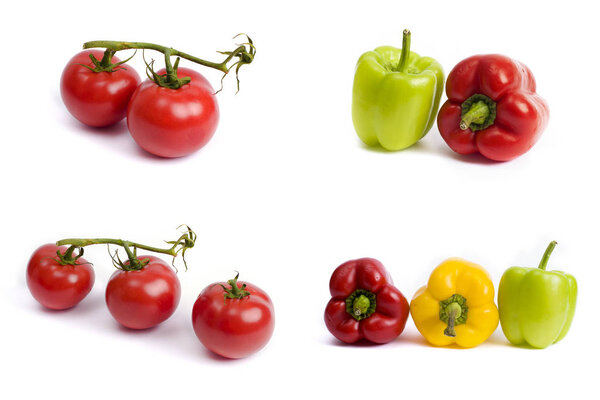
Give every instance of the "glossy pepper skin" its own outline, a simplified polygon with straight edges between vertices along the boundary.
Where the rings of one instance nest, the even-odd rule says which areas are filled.
[[[516,345],[529,345],[535,348],[544,348],[563,339],[569,330],[575,311],[577,292],[577,282],[573,276],[560,271],[545,271],[548,259],[557,242],[551,242],[546,251],[538,268],[512,267],[505,271],[500,282],[498,292],[498,301],[502,330],[509,341]]]
[[[494,287],[490,277],[483,267],[471,262],[458,258],[450,258],[436,267],[432,273],[426,286],[421,287],[415,294],[410,305],[410,311],[416,327],[429,343],[436,346],[445,346],[454,344],[467,348],[474,347],[485,341],[496,329],[499,319],[498,310],[494,302]]]
[[[380,146],[387,150],[400,150],[415,144],[431,129],[437,113],[443,88],[444,74],[442,67],[436,60],[428,57],[421,57],[416,53],[410,51],[410,31],[404,30],[403,49],[387,46],[379,47],[362,55],[357,62],[353,87],[352,116],[355,129],[360,139],[368,146]]]
[[[333,273],[330,280],[330,291],[332,297],[326,307],[324,317],[327,328],[338,339],[346,343],[353,343],[363,339],[376,343],[387,343],[393,340],[401,334],[405,326],[409,312],[409,306],[407,300],[397,288],[392,285],[391,277],[383,265],[377,260],[370,258],[362,258],[349,261],[339,266]]]
[[[536,92],[536,84],[534,76],[524,64],[502,55],[493,54],[489,55],[477,55],[467,58],[456,65],[447,77],[446,91],[448,99],[440,109],[437,122],[441,135],[451,149],[460,154],[480,153],[487,158],[496,161],[509,161],[527,152],[537,141],[548,123],[549,111],[547,103]]]

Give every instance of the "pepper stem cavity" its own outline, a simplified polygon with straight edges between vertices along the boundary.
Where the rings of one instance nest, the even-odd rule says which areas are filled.
[[[187,264],[185,258],[186,251],[194,246],[197,237],[195,233],[190,227],[186,225],[186,229],[177,240],[171,241],[166,241],[166,243],[172,245],[170,248],[159,248],[125,240],[105,238],[83,239],[78,239],[72,238],[59,240],[56,244],[58,246],[69,245],[71,246],[67,251],[63,257],[69,253],[70,258],[75,248],[81,248],[81,253],[76,257],[79,258],[83,253],[83,247],[99,244],[115,245],[123,248],[127,254],[129,263],[123,263],[116,252],[111,256],[116,267],[125,270],[137,270],[142,268],[148,263],[147,259],[141,261],[137,257],[137,249],[141,249],[157,253],[169,255],[173,257],[173,268],[175,259],[180,253],[187,271]]]
[[[224,302],[228,299],[241,299],[247,296],[251,296],[251,293],[245,289],[247,285],[244,283],[241,287],[238,287],[237,282],[239,275],[239,271],[236,276],[232,279],[228,280],[227,283],[232,287],[227,289],[224,285],[220,285],[224,290]]]
[[[494,123],[496,116],[496,104],[490,97],[480,94],[474,94],[462,103],[461,108],[461,116],[460,129],[465,130],[470,128],[473,132],[480,130],[486,129]]]
[[[558,243],[555,241],[551,241],[553,242],[550,242],[545,251],[541,260],[538,268],[542,270],[546,270],[547,264],[551,254]]]
[[[376,311],[376,295],[369,291],[362,289],[357,289],[345,300],[346,304],[346,311],[355,319],[359,321],[368,317]]]
[[[444,335],[451,337],[456,337],[455,326],[466,323],[467,319],[468,308],[466,304],[467,300],[461,294],[455,294],[447,299],[439,302],[440,307],[439,310],[439,319],[448,325],[444,331]]]
[[[396,69],[399,72],[404,72],[408,63],[410,56],[411,34],[410,30],[406,29],[403,32],[403,40],[400,59]]]
[[[105,41],[92,41],[84,43],[83,49],[96,48],[104,48],[113,53],[117,51],[132,49],[153,50],[164,54],[166,63],[167,73],[164,80],[157,80],[154,74],[151,78],[160,86],[176,89],[190,82],[190,79],[177,79],[176,71],[178,60],[175,66],[171,66],[170,57],[173,56],[185,59],[206,67],[218,70],[223,73],[221,81],[221,87],[217,92],[222,90],[223,80],[231,70],[235,70],[238,92],[239,90],[239,70],[243,65],[250,64],[254,59],[256,53],[256,49],[251,38],[245,34],[237,34],[234,39],[240,36],[245,36],[246,41],[238,44],[236,48],[232,51],[219,52],[227,57],[221,62],[211,62],[171,48],[156,44],[143,42]]]

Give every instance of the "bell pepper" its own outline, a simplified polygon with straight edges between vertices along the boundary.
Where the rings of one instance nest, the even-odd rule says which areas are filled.
[[[527,152],[538,140],[547,124],[549,116],[548,104],[536,92],[536,84],[533,74],[524,64],[502,55],[493,54],[472,56],[462,61],[455,66],[448,76],[446,91],[448,99],[440,110],[437,121],[440,134],[452,150],[460,154],[480,153],[487,158],[496,161],[506,161],[511,160]]]
[[[410,304],[410,311],[416,327],[429,343],[436,346],[444,346],[454,344],[468,348],[477,346],[486,340],[494,331],[499,323],[498,310],[494,302],[494,287],[489,275],[481,266],[459,258],[450,258],[435,268],[431,274],[427,285],[420,288],[415,294]]]
[[[569,330],[574,315],[577,295],[577,282],[573,276],[560,271],[545,271],[551,253],[556,245],[554,240],[548,246],[538,268],[512,267],[505,271],[500,282],[498,292],[498,301],[501,325],[503,331],[508,340],[515,345],[523,345],[527,344],[535,348],[544,348],[563,339]]]
[[[388,46],[382,46],[363,54],[359,59],[356,66],[353,88],[352,116],[355,129],[360,139],[368,146],[380,146],[388,150],[400,150],[413,145],[429,131],[434,123],[443,89],[444,75],[441,65],[434,59],[427,57],[421,57],[416,53],[410,51],[410,32],[405,29],[402,49]]]
[[[380,262],[371,258],[362,258],[344,263],[335,269],[330,280],[330,292],[332,297],[326,306],[324,317],[327,328],[338,339],[346,343],[353,343],[363,339],[375,343],[387,343],[398,337],[404,329],[409,313],[409,306],[407,300],[399,290],[393,286],[391,278],[388,272]]]

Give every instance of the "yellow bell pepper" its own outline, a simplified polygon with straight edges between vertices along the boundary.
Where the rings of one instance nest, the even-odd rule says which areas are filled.
[[[414,295],[410,305],[410,311],[418,331],[434,346],[444,346],[454,344],[467,348],[477,346],[486,340],[498,326],[499,318],[498,310],[494,302],[494,286],[488,273],[484,268],[474,263],[458,258],[452,258],[443,262],[434,269],[426,286],[421,287]]]

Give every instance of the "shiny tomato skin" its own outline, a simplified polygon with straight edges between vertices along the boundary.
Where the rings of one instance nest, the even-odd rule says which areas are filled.
[[[219,110],[214,90],[208,81],[200,74],[193,70],[185,68],[178,68],[178,77],[182,78],[188,76],[192,78],[191,82],[178,89],[163,88],[150,80],[144,81],[133,94],[127,112],[127,122],[130,133],[138,145],[148,152],[161,157],[174,158],[188,155],[202,148],[212,137],[217,127],[219,120]],[[160,70],[158,74],[164,74],[165,70]]]
[[[181,294],[181,288],[180,283],[173,269],[165,261],[153,256],[138,256],[139,260],[150,259],[149,263],[140,270],[132,271],[118,270],[113,273],[109,280],[106,290],[106,303],[111,314],[120,324],[131,329],[146,329],[157,325],[168,319],[174,312],[178,306]]]
[[[275,321],[273,304],[268,295],[261,289],[247,282],[237,282],[239,288],[245,283],[250,295],[240,299],[228,299],[224,300],[222,284],[226,287],[231,287],[226,283],[216,283],[207,287],[201,292],[194,305],[192,313],[192,321],[194,330],[198,338],[206,348],[219,355],[227,358],[236,359],[246,357],[262,349],[268,342],[273,334]]]
[[[56,310],[61,310],[73,307],[86,297],[93,287],[95,276],[94,271],[89,263],[84,258],[79,258],[76,265],[61,265],[57,260],[56,251],[60,249],[63,255],[68,248],[64,246],[59,247],[54,244],[47,244],[38,248],[32,255],[28,263],[26,277],[27,285],[34,298],[45,307]]]
[[[82,123],[94,127],[103,127],[111,125],[122,120],[126,115],[129,100],[141,81],[139,76],[134,69],[126,64],[120,65],[114,72],[93,72],[78,64],[82,64],[94,67],[89,57],[91,53],[100,61],[103,56],[103,51],[95,50],[86,50],[76,55],[68,62],[63,71],[60,84],[61,96],[66,107],[71,114]],[[117,57],[112,57],[112,64],[120,61]]]

